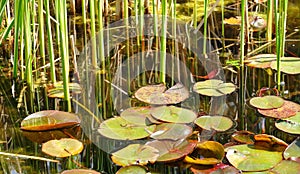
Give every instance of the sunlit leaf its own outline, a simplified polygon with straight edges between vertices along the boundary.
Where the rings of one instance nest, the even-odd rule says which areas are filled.
[[[292,57],[283,57],[282,59],[281,57],[280,66],[280,70],[285,73],[288,74],[300,74],[300,58]],[[271,68],[275,70],[277,70],[277,62],[275,61],[274,60],[271,64]]]
[[[165,85],[161,84],[157,85],[151,85],[145,86],[139,89],[135,92],[135,97],[139,100],[146,103],[151,104],[157,105],[172,104],[180,103],[189,97],[189,92],[183,84],[179,83],[177,83],[177,84],[167,90],[166,89]]]
[[[83,149],[83,144],[79,141],[75,139],[69,138],[63,138],[59,140],[51,140],[43,144],[42,145],[42,151],[47,154],[51,156],[58,157],[67,157],[72,155],[76,155],[80,153]]]
[[[232,138],[236,141],[240,143],[249,144],[254,144],[254,142],[252,138],[253,136],[254,138],[254,133],[247,131],[239,131],[235,132],[232,136]]]
[[[208,116],[202,116],[196,119],[194,122],[196,124],[203,129],[209,130],[224,131],[228,130],[229,129],[233,126],[233,122],[230,118],[222,116],[210,116],[206,115]]]
[[[163,106],[155,108],[151,111],[151,115],[156,119],[167,122],[180,123],[188,123],[193,122],[196,118],[197,117],[196,113],[190,110],[173,106]]]
[[[145,144],[155,148],[158,149],[159,153],[159,158],[158,156],[157,161],[166,162],[168,162],[176,160],[181,158],[185,156],[193,151],[196,145],[197,144],[193,142],[189,142],[186,140],[173,141],[171,140],[156,140],[152,141]]]
[[[128,166],[120,168],[116,173],[117,174],[145,174],[147,173],[146,169],[142,166],[136,165],[131,165],[133,166]]]
[[[193,90],[198,93],[207,96],[220,96],[224,95],[229,94],[235,91],[236,87],[234,84],[230,83],[224,83],[223,81],[215,79],[211,79],[209,80],[198,82],[194,85]]]
[[[156,131],[152,133],[150,137],[159,140],[172,140],[176,141],[178,140],[187,138],[192,133],[192,129],[191,127],[184,124],[168,123],[165,123],[158,125],[155,130]]]
[[[93,170],[87,169],[73,169],[71,170],[66,170],[61,173],[62,174],[80,174],[78,173],[83,174],[99,174],[101,173]]]
[[[192,166],[190,170],[195,174],[235,174],[239,173],[239,170],[231,166],[230,166],[222,163],[214,165],[212,168],[207,169],[199,168],[199,165],[196,166]]]
[[[122,166],[137,165],[135,164],[142,165],[146,165],[148,162],[153,163],[155,162],[159,155],[159,151],[153,147],[147,145],[135,144],[131,144],[116,152],[112,153],[112,161],[118,165]]]
[[[239,17],[230,17],[232,18],[224,19],[223,23],[224,21],[224,24],[235,25],[240,25],[241,23],[241,18]]]
[[[269,95],[267,96],[259,97],[255,97],[250,100],[250,104],[255,107],[261,109],[272,109],[281,107],[284,103],[284,101],[281,97]]]
[[[282,119],[290,117],[296,115],[296,112],[300,112],[300,105],[296,103],[289,101],[287,101],[285,100],[283,105],[281,107],[274,109],[258,109],[258,112],[265,116],[276,118],[278,118]]]
[[[282,140],[272,135],[264,134],[256,134],[258,135],[254,135],[254,140],[255,140],[254,144],[258,146],[266,148],[267,150],[278,151],[283,151],[287,148],[288,144]]]
[[[250,67],[259,68],[270,68],[271,66],[271,62],[275,60],[276,60],[276,55],[274,54],[258,54],[258,55],[251,57],[246,60],[245,59],[245,64]]]
[[[21,129],[23,130],[38,131],[50,130],[68,127],[76,125],[78,125],[81,121],[77,115],[73,113],[63,112],[64,111],[50,110],[44,110],[46,111],[42,111],[34,113],[26,117],[21,123]]]
[[[260,171],[267,170],[273,167],[277,164],[282,160],[282,152],[276,151],[269,151],[258,147],[253,145],[248,145],[244,144],[242,145],[238,145],[229,147],[225,149],[227,153],[226,152],[226,156],[229,162],[235,167],[240,170],[245,171]]]
[[[162,123],[152,117],[150,113],[151,111],[151,107],[131,107],[123,111],[120,115],[123,119],[134,124],[141,125],[147,125],[151,123],[155,123],[157,124]]]
[[[121,117],[114,117],[116,118],[111,118],[101,123],[98,132],[102,135],[109,138],[113,139],[122,140],[132,140],[144,138],[149,136],[149,132],[153,132],[155,128],[155,125],[148,126],[138,125],[132,123],[127,121]]]
[[[285,159],[294,158],[300,158],[300,141],[299,137],[293,141],[286,149],[283,154]]]
[[[281,174],[294,174],[299,173],[300,169],[300,163],[294,161],[284,160],[283,160],[272,169],[271,168],[271,172]]]
[[[300,134],[300,112],[296,112],[296,115],[293,116],[285,119],[277,120],[275,124],[276,127],[281,130],[289,133],[296,134]]]

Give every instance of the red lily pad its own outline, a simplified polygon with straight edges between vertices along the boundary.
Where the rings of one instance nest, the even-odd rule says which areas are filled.
[[[122,118],[129,122],[139,125],[148,125],[148,123],[151,123],[160,124],[161,122],[153,118],[150,113],[151,111],[151,107],[147,106],[145,107],[131,107],[123,111],[120,115]]]
[[[242,145],[238,145],[229,147],[225,149],[227,153],[226,152],[226,156],[229,162],[235,167],[240,170],[245,171],[260,171],[267,170],[273,167],[277,164],[282,160],[282,152],[278,151],[271,151],[264,149],[258,147],[254,145],[250,145],[244,144]]]
[[[255,107],[261,109],[273,109],[281,107],[284,103],[284,101],[281,97],[269,95],[267,96],[259,97],[255,97],[250,100],[250,104]]]
[[[135,97],[139,100],[146,103],[156,105],[175,104],[179,103],[183,101],[189,97],[189,91],[181,83],[177,83],[177,84],[167,90],[166,89],[165,85],[161,84],[155,85],[150,85],[143,87],[139,89],[135,92]]]
[[[167,140],[156,140],[152,141],[145,144],[148,145],[158,149],[159,153],[159,158],[158,156],[157,161],[162,162],[169,162],[174,161],[181,158],[185,156],[193,151],[197,143],[191,142],[186,141],[188,140],[180,141],[182,140],[177,141]]]
[[[116,152],[112,153],[112,161],[118,165],[122,166],[137,165],[145,165],[149,163],[154,163],[157,159],[159,155],[159,151],[153,147],[147,145],[135,144],[131,144]]]
[[[98,132],[102,135],[108,138],[120,140],[132,140],[144,138],[150,136],[149,132],[153,132],[155,128],[155,125],[147,126],[134,124],[130,122],[129,122],[121,117],[114,117],[116,118],[111,118],[101,123]]]
[[[151,114],[155,119],[160,120],[165,122],[182,123],[190,123],[194,121],[197,117],[196,113],[190,110],[173,106],[163,106],[155,108],[151,111]]]
[[[50,110],[44,110],[46,111],[42,111],[34,113],[26,117],[21,123],[21,128],[22,130],[35,131],[41,131],[57,129],[64,128],[80,124],[81,121],[77,115],[73,113],[63,112],[64,111]]]
[[[294,116],[287,118],[279,120],[276,121],[275,126],[279,129],[285,132],[293,134],[300,134],[300,112],[296,112],[296,114]]]
[[[203,129],[207,130],[224,131],[228,130],[229,129],[233,126],[233,122],[230,118],[222,116],[211,116],[205,115],[207,116],[202,116],[196,119],[194,122],[196,124]]]
[[[51,156],[58,157],[67,157],[72,155],[76,155],[80,153],[83,149],[83,144],[79,141],[75,139],[69,138],[63,138],[59,140],[51,140],[43,144],[42,145],[42,151],[47,154]]]
[[[283,105],[281,107],[274,109],[258,109],[258,112],[265,116],[276,118],[282,119],[290,117],[295,115],[297,114],[295,113],[300,111],[300,105],[296,103],[289,101],[287,101],[285,100]]]
[[[191,127],[184,124],[168,123],[165,123],[158,125],[155,130],[156,131],[152,133],[150,137],[154,139],[161,140],[172,140],[176,141],[178,140],[187,138],[188,136],[192,134],[192,129]]]

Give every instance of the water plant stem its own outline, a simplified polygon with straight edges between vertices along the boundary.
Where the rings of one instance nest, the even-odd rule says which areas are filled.
[[[166,43],[167,37],[166,39],[167,27],[167,0],[162,0],[162,22],[161,37],[160,54],[160,81],[165,84],[166,82]]]

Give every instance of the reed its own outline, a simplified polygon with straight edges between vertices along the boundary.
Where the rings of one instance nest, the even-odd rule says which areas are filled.
[[[166,84],[166,45],[167,37],[166,39],[167,25],[167,0],[163,0],[161,1],[162,9],[162,24],[160,40],[160,81],[165,84]]]
[[[209,0],[204,0],[204,18],[203,16],[204,20],[203,39],[203,55],[206,55],[207,48],[206,47],[207,41],[206,43],[207,39],[207,24],[208,14],[208,10]]]

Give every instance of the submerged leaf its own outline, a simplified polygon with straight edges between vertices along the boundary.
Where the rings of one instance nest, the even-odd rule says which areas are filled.
[[[47,142],[42,145],[42,151],[47,154],[51,156],[58,157],[67,157],[72,155],[76,155],[80,153],[83,149],[83,144],[79,141],[75,139],[69,138],[63,138],[59,140],[51,140]]]
[[[256,97],[255,97],[250,100],[250,104],[255,107],[261,109],[272,109],[281,107],[284,103],[284,101],[281,97],[275,96],[274,96],[268,95],[270,96]]]
[[[230,83],[224,83],[223,81],[215,79],[211,79],[209,80],[198,82],[194,85],[193,90],[198,93],[207,96],[220,96],[224,95],[229,94],[235,91],[236,87],[234,84]]]
[[[53,98],[64,98],[64,91],[63,82],[61,81],[56,83],[55,82],[54,86],[49,87],[47,93],[48,91],[48,97]],[[79,94],[83,91],[82,90],[81,86],[77,83],[68,83],[69,89],[72,94]]]
[[[222,116],[210,116],[206,115],[208,116],[202,116],[196,119],[194,122],[195,123],[200,127],[203,129],[209,130],[224,131],[228,130],[229,129],[233,126],[233,122],[230,118]]]
[[[173,106],[163,106],[155,108],[151,111],[151,114],[155,119],[167,122],[180,123],[188,123],[192,122],[196,119],[197,115],[193,111],[186,109]]]
[[[252,138],[253,138],[254,134],[253,132],[245,131],[239,131],[235,132],[232,136],[232,138],[236,141],[240,143],[249,144],[254,144],[254,142]]]

